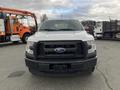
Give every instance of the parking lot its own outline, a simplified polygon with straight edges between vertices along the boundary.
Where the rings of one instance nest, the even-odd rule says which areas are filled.
[[[82,75],[64,76],[60,77],[50,76],[41,76],[39,77],[31,75],[25,65],[24,58],[25,44],[13,45],[9,45],[1,46],[0,49],[0,90],[120,90],[120,41],[107,41],[99,40],[101,41],[96,41],[97,47],[98,59],[98,63],[95,72],[91,75]]]

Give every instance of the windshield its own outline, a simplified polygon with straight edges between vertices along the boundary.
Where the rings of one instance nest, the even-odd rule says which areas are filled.
[[[76,31],[81,30],[79,31],[83,30],[83,28],[79,21],[75,20],[49,20],[44,22],[43,22],[39,29],[41,31]]]

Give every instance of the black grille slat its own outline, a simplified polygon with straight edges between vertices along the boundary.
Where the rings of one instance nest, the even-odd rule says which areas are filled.
[[[47,48],[45,49],[44,47],[44,51],[47,52],[55,52],[54,49],[55,48]],[[67,48],[66,51],[76,51],[76,48]]]
[[[59,47],[70,48],[75,48],[75,45],[70,44],[72,45],[57,45],[53,44],[55,45],[45,45],[45,48],[55,48]]]
[[[59,54],[55,52],[45,52],[45,54],[49,54],[58,55],[56,54],[61,55],[71,54],[75,54],[75,52],[74,51],[66,51],[68,52],[60,53]]]

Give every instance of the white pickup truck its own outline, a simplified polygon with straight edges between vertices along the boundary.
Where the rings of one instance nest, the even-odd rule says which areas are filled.
[[[48,73],[65,73],[84,72],[92,73],[94,70],[97,62],[96,47],[95,42],[93,36],[87,33],[84,29],[80,22],[77,20],[47,20],[41,24],[37,32],[33,35],[28,38],[26,50],[25,61],[27,66],[32,74],[37,75],[41,72]]]

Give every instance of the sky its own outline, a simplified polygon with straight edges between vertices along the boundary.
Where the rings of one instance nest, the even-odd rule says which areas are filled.
[[[6,7],[18,9],[27,10],[35,13],[38,18],[43,14],[47,14],[48,18],[59,18],[57,17],[64,18],[73,18],[83,20],[109,20],[109,18],[114,19],[120,19],[120,0],[0,0],[0,6],[2,7]]]

